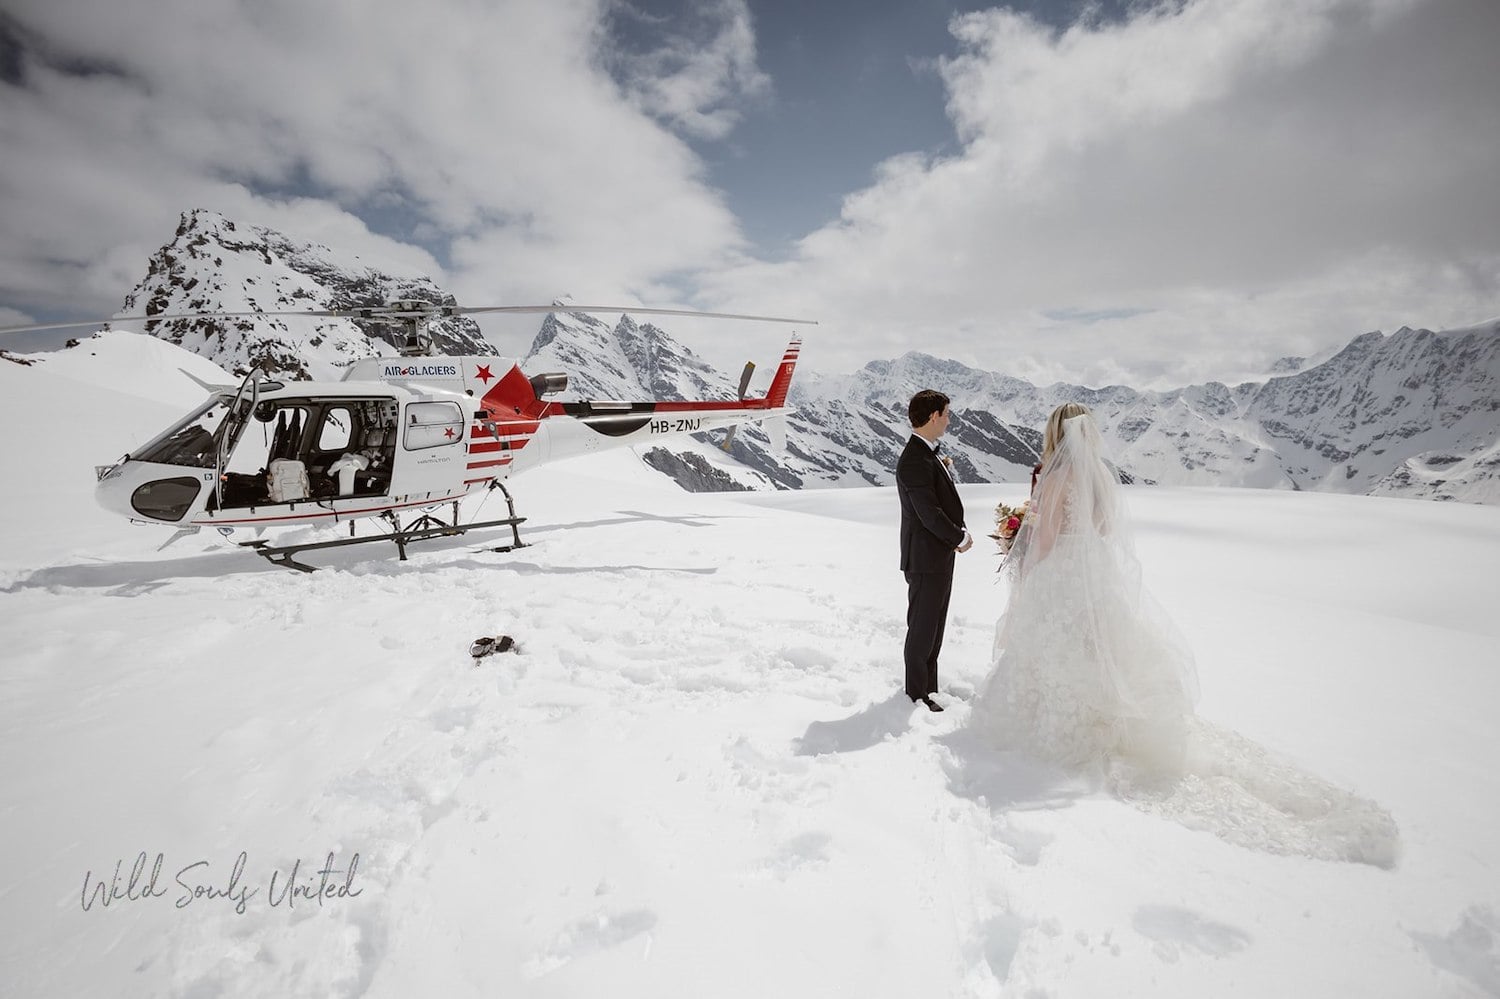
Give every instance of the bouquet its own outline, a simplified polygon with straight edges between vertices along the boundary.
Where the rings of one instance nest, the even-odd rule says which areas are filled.
[[[995,540],[1002,555],[1007,554],[1024,520],[1029,507],[1029,499],[1016,508],[1001,502],[996,509],[996,531],[989,536]]]

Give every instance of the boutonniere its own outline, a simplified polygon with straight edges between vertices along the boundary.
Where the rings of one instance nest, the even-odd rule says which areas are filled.
[[[952,467],[952,458],[948,455],[944,454],[939,456],[939,460],[944,466],[946,468],[951,471]]]

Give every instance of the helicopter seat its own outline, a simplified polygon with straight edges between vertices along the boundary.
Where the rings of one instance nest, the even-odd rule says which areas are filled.
[[[394,433],[394,428],[387,426],[371,426],[363,432],[361,440],[361,450],[368,455],[372,453],[382,453],[393,443]]]
[[[355,492],[355,476],[369,467],[370,461],[365,455],[355,452],[346,452],[328,466],[327,474],[338,481],[338,496],[351,496]]]
[[[269,500],[274,503],[290,502],[307,499],[309,495],[309,481],[305,464],[301,461],[290,459],[277,459],[270,462],[268,468]]]
[[[367,467],[359,473],[358,480],[361,484],[359,491],[374,494],[384,493],[390,477],[392,459],[394,455],[395,427],[388,425],[368,427],[361,435],[359,455],[367,460]]]

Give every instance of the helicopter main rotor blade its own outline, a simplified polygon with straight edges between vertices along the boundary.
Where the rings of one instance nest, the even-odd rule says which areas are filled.
[[[520,306],[460,307],[456,311],[461,314],[494,313],[512,313],[517,314],[558,312],[609,313],[617,312],[635,315],[657,315],[715,319],[754,321],[794,324],[817,325],[817,320],[740,314],[735,314],[672,309],[642,308],[627,306],[593,306],[552,305],[548,306]]]
[[[86,320],[4,327],[0,329],[0,335],[47,330],[89,327],[118,323],[197,319],[221,319],[272,316],[334,318],[347,317],[350,313],[335,311],[248,311],[244,312],[217,312],[119,316]]]
[[[382,321],[403,321],[426,318],[438,318],[478,314],[538,314],[558,312],[585,312],[620,313],[816,325],[816,320],[669,309],[638,308],[623,306],[562,306],[558,305],[467,307],[434,304],[427,307],[418,308],[389,305],[358,307],[336,310],[204,312],[122,316],[85,320],[0,327],[0,335],[139,322],[266,317],[340,318]]]

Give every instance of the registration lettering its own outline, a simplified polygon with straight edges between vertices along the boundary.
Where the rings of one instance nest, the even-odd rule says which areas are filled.
[[[656,434],[687,433],[701,430],[702,418],[689,418],[652,420],[649,428],[651,433]]]

